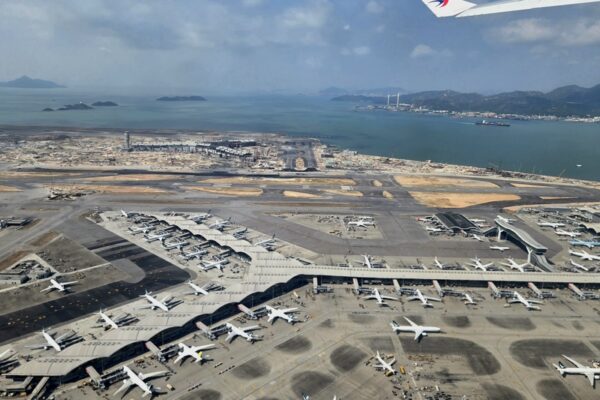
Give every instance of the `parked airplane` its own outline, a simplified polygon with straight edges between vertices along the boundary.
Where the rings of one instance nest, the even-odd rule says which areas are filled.
[[[78,281],[64,282],[59,282],[54,279],[50,279],[50,285],[44,289],[41,290],[41,292],[47,292],[51,291],[56,290],[62,293],[68,292],[70,290],[69,287],[79,282]]]
[[[160,240],[161,242],[167,238],[171,237],[174,234],[171,232],[163,232],[165,231],[151,234],[146,234],[145,237],[146,242],[154,242],[152,241]]]
[[[231,233],[232,236],[237,239],[244,239],[248,231],[248,228],[246,227],[242,228],[241,228]]]
[[[558,228],[555,231],[555,233],[559,236],[567,236],[571,238],[575,238],[581,236],[581,232],[566,231],[562,229]]]
[[[113,395],[117,394],[124,391],[126,392],[134,386],[136,386],[143,391],[142,397],[146,397],[148,395],[152,396],[156,393],[156,389],[151,384],[147,384],[145,381],[155,378],[165,376],[169,373],[166,371],[161,371],[153,372],[145,374],[141,372],[137,374],[131,370],[128,366],[123,366],[123,372],[126,374],[127,378],[123,380],[123,384]]]
[[[526,298],[516,291],[513,292],[513,297],[507,301],[509,302],[507,303],[520,303],[524,305],[528,310],[536,310],[541,311],[540,307],[536,306],[536,304],[544,304],[542,301],[526,299]]]
[[[189,260],[193,258],[195,258],[199,259],[204,255],[208,254],[208,251],[204,249],[198,248],[196,248],[196,249],[190,252],[186,253],[182,251],[181,255],[180,256],[185,260]]]
[[[120,211],[123,217],[127,219],[131,218],[140,214],[133,212],[127,212],[121,209]]]
[[[492,250],[496,250],[502,252],[503,252],[510,249],[510,247],[502,246],[490,246],[491,251]]]
[[[353,226],[351,227],[360,228],[365,228],[370,227],[375,225],[374,221],[365,219],[358,219],[360,220],[353,221],[349,221],[347,224],[348,227]]]
[[[14,356],[16,356],[16,352],[9,348],[4,351],[0,354],[0,370],[3,370],[18,363],[18,359]]]
[[[152,296],[152,292],[146,291],[144,295],[140,296],[145,298],[149,303],[149,307],[141,307],[144,308],[150,308],[153,310],[157,309],[157,308],[167,312],[173,307],[175,302],[173,296],[169,295],[165,296],[162,300],[158,300],[156,297]]]
[[[214,223],[209,225],[209,228],[214,229],[221,231],[231,224],[230,219],[232,218],[229,218],[225,220],[218,220]]]
[[[485,240],[483,238],[476,234],[472,234],[471,237],[480,242],[484,242]]]
[[[541,227],[549,227],[554,229],[562,227],[566,227],[564,223],[560,223],[550,222],[542,221],[544,222],[538,222],[537,225]]]
[[[69,331],[55,338],[54,337],[55,333],[49,333],[46,329],[42,329],[41,334],[45,341],[45,343],[26,346],[26,347],[34,349],[42,349],[47,350],[50,348],[52,348],[58,352],[62,351],[68,343],[73,341],[78,338],[77,334],[73,331]]]
[[[475,224],[485,224],[487,221],[483,219],[471,218],[469,218],[470,221]]]
[[[210,344],[201,346],[189,346],[184,343],[179,343],[178,345],[180,349],[176,358],[174,361],[175,364],[180,361],[182,362],[186,357],[190,357],[194,358],[194,362],[197,363],[202,362],[209,359],[203,357],[203,351],[205,350],[212,349],[216,347],[214,344]]]
[[[376,359],[379,363],[380,364],[375,364],[373,365],[376,369],[385,371],[387,375],[388,373],[390,375],[394,375],[398,372],[392,368],[392,366],[396,361],[394,357],[391,361],[387,362],[381,357],[379,351],[377,351],[376,355]]]
[[[516,220],[499,215],[497,215],[497,220],[498,220],[504,223],[508,224],[512,224]],[[457,1],[455,0],[454,0],[452,1]]]
[[[419,300],[425,308],[426,307],[433,307],[433,305],[428,301],[434,301],[441,302],[441,299],[435,297],[425,296],[419,289],[415,289],[412,296],[410,296],[406,299],[409,301]]]
[[[260,326],[256,325],[247,327],[237,327],[230,323],[226,323],[226,325],[229,330],[229,332],[226,338],[226,341],[231,342],[235,337],[239,336],[245,338],[248,342],[253,342],[260,339],[260,338],[249,332],[253,330],[260,329]]]
[[[183,247],[189,244],[189,242],[185,241],[181,240],[183,241],[167,243],[163,242],[162,244],[164,249],[167,250],[177,249],[181,251],[182,251]]]
[[[590,3],[594,3],[600,0],[504,0],[500,0],[489,3],[479,4],[463,0],[422,0],[425,5],[433,12],[436,17],[466,17],[520,11],[542,8]]]
[[[398,300],[398,298],[390,296],[382,295],[380,294],[379,289],[375,288],[372,290],[372,294],[365,296],[361,297],[365,300],[376,300],[377,304],[381,306],[387,306],[387,303],[384,302],[384,300]]]
[[[294,315],[289,315],[287,314],[297,312],[298,308],[277,309],[267,305],[265,307],[268,313],[268,322],[274,322],[275,319],[280,318],[284,319],[286,321],[291,324],[294,324],[297,320]]]
[[[482,264],[480,259],[477,257],[473,259],[471,259],[473,263],[468,263],[466,264],[473,267],[476,269],[480,269],[484,271],[488,271],[486,270],[494,265],[494,263],[493,262],[486,264]]]
[[[362,255],[363,259],[363,261],[357,261],[362,264],[366,267],[370,269],[377,268],[383,268],[383,264],[381,263],[379,263],[373,262],[371,256],[367,255]]]
[[[132,315],[127,313],[115,318],[112,318],[101,309],[97,314],[99,316],[98,321],[103,323],[100,326],[106,329],[119,329],[120,326],[123,326],[131,323],[137,319],[136,317]]]
[[[255,246],[269,247],[275,244],[276,241],[275,236],[274,234],[271,238],[254,243]]]
[[[202,213],[194,216],[189,219],[197,223],[200,223],[209,218],[212,216],[211,214],[207,212],[208,213]],[[210,213],[210,210],[209,211]]]
[[[198,285],[191,280],[189,280],[185,283],[193,289],[193,292],[187,293],[185,294],[204,295],[208,295],[211,290],[213,290],[219,286],[211,282],[209,282],[201,286]]]
[[[434,227],[430,227],[428,226],[424,229],[426,229],[426,231],[434,233],[439,233],[444,231],[440,228]]]
[[[141,233],[145,234],[154,229],[156,228],[154,226],[143,224],[145,225],[139,226],[130,226],[128,229],[134,234]]]
[[[412,332],[415,334],[414,339],[416,341],[420,341],[424,337],[428,335],[428,333],[432,333],[441,332],[441,328],[430,326],[422,326],[415,323],[406,317],[403,318],[410,324],[407,326],[402,326],[397,323],[393,320],[390,324],[394,332]]]
[[[213,262],[209,262],[202,260],[201,261],[202,264],[198,266],[199,268],[205,272],[215,268],[217,268],[221,271],[223,271],[223,266],[229,263],[230,262],[226,259],[222,259],[224,260],[218,260]]]
[[[528,262],[521,264],[520,264],[516,262],[511,258],[507,258],[508,263],[502,263],[500,264],[509,267],[514,270],[517,270],[521,272],[526,272],[524,268],[530,265],[530,263]]]
[[[570,258],[570,263],[572,266],[577,268],[585,272],[588,272],[589,270],[589,268],[588,268],[583,265],[576,262],[571,259]]]
[[[463,298],[465,306],[466,305],[477,305],[477,303],[470,294],[466,293],[463,293]]]
[[[434,265],[440,269],[445,269],[446,265],[440,262],[439,261],[437,257],[435,257],[434,260]]]
[[[592,254],[589,253],[583,250],[578,252],[578,251],[569,250],[569,254],[572,255],[579,257],[583,260],[590,261],[600,261],[600,256]]]
[[[585,375],[593,388],[595,387],[595,383],[596,379],[600,379],[600,367],[587,367],[567,356],[563,354],[563,357],[576,366],[574,367],[565,367],[563,363],[558,360],[558,364],[552,364],[558,370],[560,374],[564,377],[568,374],[581,375]]]
[[[592,249],[596,247],[600,247],[600,242],[596,241],[585,241],[577,239],[569,242],[573,246],[581,246],[589,248],[587,249]]]

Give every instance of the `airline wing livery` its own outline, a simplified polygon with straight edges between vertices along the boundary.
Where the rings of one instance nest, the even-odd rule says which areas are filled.
[[[463,0],[422,0],[425,5],[433,12],[436,17],[463,17],[502,13],[528,10],[533,9],[591,3],[598,3],[600,0],[509,0],[497,1],[481,4]]]

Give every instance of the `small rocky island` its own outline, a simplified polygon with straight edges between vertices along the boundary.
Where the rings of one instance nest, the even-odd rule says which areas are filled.
[[[90,110],[94,108],[84,103],[80,102],[81,103],[72,104],[68,104],[56,109],[48,108],[43,109],[42,111],[46,112],[55,111],[61,111],[82,110]]]
[[[74,104],[67,104],[62,107],[55,109],[48,107],[41,110],[44,112],[61,111],[84,110],[91,110],[95,107],[115,107],[119,105],[115,102],[109,101],[98,101],[93,103],[92,102],[92,106],[86,104],[82,102]]]
[[[202,96],[170,96],[172,97],[166,96],[161,97],[156,99],[158,101],[207,101],[205,100],[207,99]]]
[[[113,107],[118,106],[118,104],[114,102],[110,101],[98,101],[93,103],[92,102],[92,106],[97,107]]]

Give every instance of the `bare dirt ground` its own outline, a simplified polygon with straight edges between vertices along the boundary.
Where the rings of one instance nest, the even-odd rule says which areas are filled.
[[[321,191],[325,193],[333,194],[337,195],[355,197],[362,197],[363,193],[359,191],[347,190],[327,189],[322,189]]]
[[[283,195],[286,197],[292,198],[309,199],[318,199],[322,198],[321,196],[309,193],[293,191],[285,190],[287,191],[283,191]]]
[[[520,196],[511,194],[491,193],[463,193],[441,192],[409,192],[414,199],[425,206],[440,208],[464,208],[468,207],[492,202],[505,201],[515,201],[520,199]]]
[[[444,187],[467,188],[497,188],[498,186],[491,182],[470,179],[456,178],[449,178],[430,176],[408,176],[398,175],[394,177],[395,182],[402,186],[409,187]]]
[[[0,192],[18,192],[22,191],[22,190],[16,187],[4,185],[0,185]]]

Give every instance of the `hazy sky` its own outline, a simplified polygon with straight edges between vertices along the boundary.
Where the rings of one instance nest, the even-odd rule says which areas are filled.
[[[517,89],[545,89],[572,83],[589,86],[600,83],[600,4],[595,4],[482,17],[437,20],[419,0],[191,0],[187,1],[67,0],[1,0],[0,8],[0,80],[9,80],[24,74],[56,81],[72,87],[82,86],[120,88],[124,90],[183,89],[200,94],[274,90],[310,93],[329,86],[360,88],[400,86],[410,90],[439,89],[473,90],[486,92]]]

